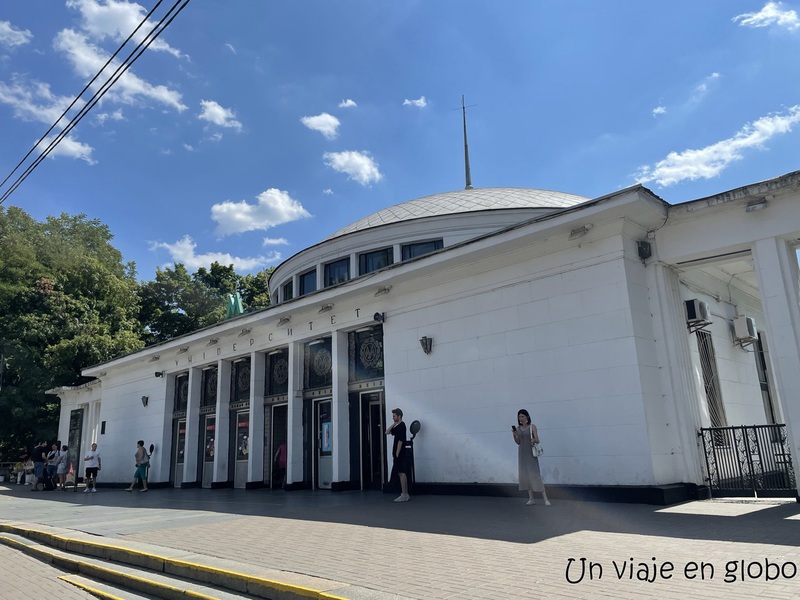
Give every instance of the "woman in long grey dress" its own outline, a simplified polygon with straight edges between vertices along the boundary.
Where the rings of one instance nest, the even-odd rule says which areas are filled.
[[[529,498],[526,505],[535,505],[534,492],[541,492],[546,507],[550,505],[542,479],[540,469],[538,457],[532,456],[532,443],[539,443],[538,431],[533,423],[527,410],[521,409],[518,413],[518,426],[512,428],[513,438],[518,447],[519,490],[528,490]]]

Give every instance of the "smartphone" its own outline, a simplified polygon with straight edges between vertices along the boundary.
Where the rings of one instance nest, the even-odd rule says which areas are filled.
[[[511,425],[512,431],[516,432],[516,426],[512,425],[512,427]]]

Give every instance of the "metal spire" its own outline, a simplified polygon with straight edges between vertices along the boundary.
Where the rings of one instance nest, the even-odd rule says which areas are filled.
[[[473,189],[470,170],[468,147],[467,137],[466,116],[466,108],[464,98],[462,94],[462,108],[463,126],[464,144],[465,166],[465,170],[466,182],[465,189]]]

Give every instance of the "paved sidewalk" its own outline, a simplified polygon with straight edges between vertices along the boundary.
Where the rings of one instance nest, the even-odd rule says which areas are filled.
[[[524,499],[451,496],[415,496],[410,503],[394,504],[391,496],[378,493],[287,492],[263,490],[153,490],[144,495],[103,488],[96,494],[54,492],[35,494],[0,486],[0,513],[3,522],[43,524],[119,540],[187,551],[276,572],[304,574],[351,584],[354,595],[365,599],[412,598],[660,598],[778,598],[800,598],[800,504],[780,500],[692,502],[671,507],[567,501],[555,501],[552,506],[525,506]]]

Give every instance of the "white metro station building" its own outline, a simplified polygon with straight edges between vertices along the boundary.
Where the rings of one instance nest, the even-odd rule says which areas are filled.
[[[795,497],[794,469],[800,457],[800,305],[797,248],[800,237],[800,171],[673,206],[638,185],[594,199],[556,192],[514,188],[467,189],[424,197],[383,209],[338,231],[278,265],[270,280],[271,306],[83,370],[91,383],[49,391],[61,397],[60,439],[68,440],[75,458],[97,441],[102,457],[101,485],[131,481],[136,440],[154,444],[149,481],[169,486],[354,490],[385,489],[391,465],[384,433],[392,408],[401,407],[407,424],[417,419],[422,426],[414,442],[416,490],[437,493],[517,494],[517,449],[510,432],[520,408],[530,411],[546,452],[539,462],[551,496],[668,503],[715,493],[768,493],[774,486]],[[285,475],[274,459],[286,443]]]

